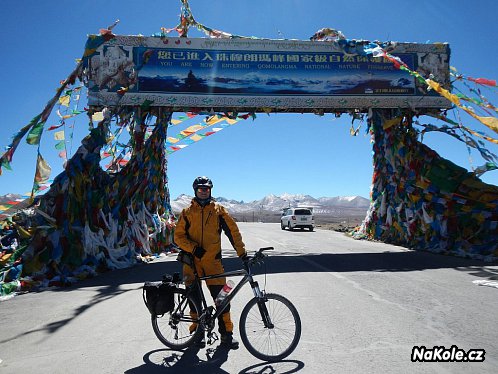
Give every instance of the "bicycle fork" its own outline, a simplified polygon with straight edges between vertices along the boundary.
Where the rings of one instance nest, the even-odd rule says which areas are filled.
[[[250,283],[254,294],[257,299],[257,304],[265,327],[269,329],[273,329],[274,327],[269,314],[268,311],[266,304],[267,299],[264,293],[260,290],[259,285],[257,281],[252,281],[251,279]]]

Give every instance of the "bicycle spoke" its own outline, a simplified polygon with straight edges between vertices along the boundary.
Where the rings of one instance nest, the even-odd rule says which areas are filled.
[[[176,349],[183,349],[193,344],[199,337],[202,332],[200,328],[196,325],[192,332],[190,329],[192,325],[197,324],[197,321],[192,318],[190,314],[191,310],[189,304],[193,306],[194,310],[192,312],[198,316],[200,313],[200,307],[184,289],[177,289],[175,295],[175,307],[173,311],[162,316],[152,316],[152,323],[154,331],[159,340],[167,346]]]
[[[295,348],[299,340],[301,329],[300,320],[294,306],[286,299],[279,295],[272,294],[268,294],[265,306],[270,320],[273,326],[272,328],[266,328],[258,306],[257,299],[253,299],[243,310],[241,318],[241,337],[244,343],[250,352],[257,357],[269,361],[275,361],[283,358],[289,355]]]

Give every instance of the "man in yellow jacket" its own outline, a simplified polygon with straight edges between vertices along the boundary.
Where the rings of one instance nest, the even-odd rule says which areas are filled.
[[[206,177],[197,177],[193,183],[195,196],[190,205],[182,211],[175,228],[174,241],[181,249],[194,255],[194,262],[197,271],[200,276],[219,274],[224,272],[221,250],[221,231],[224,231],[238,255],[244,262],[247,258],[247,253],[239,230],[236,223],[224,207],[215,202],[211,195],[212,181]],[[230,304],[218,319],[219,330],[221,337],[221,343],[232,349],[237,349],[239,345],[238,341],[233,337],[233,325],[230,315]],[[225,284],[226,278],[220,278],[205,280],[209,290],[214,300]],[[187,286],[193,282],[193,271],[190,266],[184,265],[183,272]],[[204,345],[202,340],[199,345]]]

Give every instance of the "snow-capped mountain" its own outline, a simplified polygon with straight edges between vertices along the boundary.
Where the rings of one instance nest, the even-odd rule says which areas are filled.
[[[346,210],[352,210],[356,211],[361,210],[365,211],[369,208],[370,201],[364,197],[358,196],[348,196],[326,197],[315,198],[309,195],[284,193],[279,196],[272,194],[266,196],[261,199],[245,203],[244,201],[231,200],[223,197],[217,197],[216,200],[225,207],[232,214],[255,212],[259,212],[263,211],[268,212],[281,213],[283,208],[296,206],[311,207],[314,209],[315,214],[341,214]],[[193,196],[183,194],[171,201],[171,206],[174,212],[179,212],[190,204]],[[7,194],[0,197],[0,204],[12,201],[19,200],[23,196],[15,194]]]
[[[0,203],[4,203],[10,201],[15,201],[23,198],[22,197],[22,196],[18,194],[16,194],[8,193],[8,194],[0,196]]]
[[[317,214],[336,208],[357,208],[367,210],[371,201],[363,197],[356,196],[321,197],[317,199],[309,195],[304,195],[300,194],[294,195],[285,193],[279,196],[272,194],[268,195],[261,199],[246,203],[242,201],[230,200],[223,197],[217,197],[216,201],[225,206],[230,213],[244,213],[256,211],[261,211],[280,212],[287,207],[299,206],[312,207]],[[180,212],[184,208],[189,205],[193,197],[183,194],[171,202],[172,209],[176,212]]]
[[[339,196],[337,197],[322,197],[318,199],[321,205],[330,206],[342,206],[362,208],[364,207],[368,208],[370,201],[360,196]]]

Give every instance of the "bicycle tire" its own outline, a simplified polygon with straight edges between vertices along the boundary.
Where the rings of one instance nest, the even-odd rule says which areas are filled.
[[[297,310],[289,300],[280,295],[271,293],[266,295],[266,305],[271,321],[275,328],[269,329],[264,326],[256,297],[250,300],[241,313],[239,328],[241,339],[244,345],[252,355],[264,361],[273,362],[280,361],[292,353],[298,345],[301,334],[301,321]]]
[[[180,350],[188,347],[200,339],[204,331],[198,323],[195,330],[191,333],[189,329],[193,321],[190,312],[189,301],[193,307],[197,316],[201,315],[201,308],[197,300],[184,289],[178,287],[174,292],[174,310],[161,316],[155,315],[151,315],[151,320],[153,329],[156,336],[163,344],[170,348]]]

